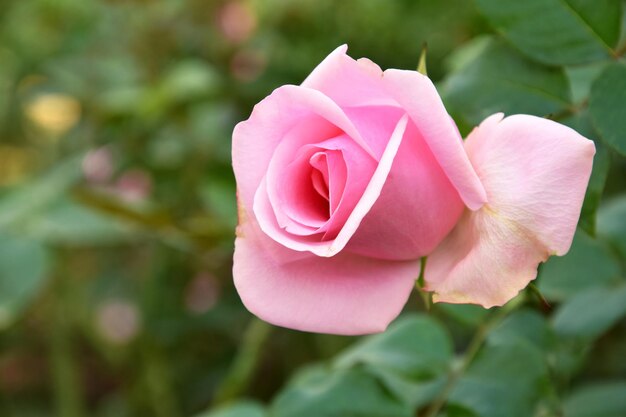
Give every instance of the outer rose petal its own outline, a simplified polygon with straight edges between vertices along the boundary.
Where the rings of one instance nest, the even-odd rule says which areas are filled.
[[[428,290],[435,291],[434,300],[457,303],[477,303],[487,307],[503,304],[512,298],[536,276],[538,264],[554,254],[563,255],[568,251],[575,231],[591,170],[595,147],[593,143],[570,128],[548,120],[532,116],[518,115],[502,119],[502,113],[488,118],[468,136],[465,145],[468,155],[487,192],[488,204],[478,211],[465,213],[453,231],[428,259],[424,276]]]
[[[470,209],[475,210],[487,201],[485,191],[470,163],[463,149],[463,143],[457,128],[445,109],[440,97],[431,81],[425,76],[415,71],[389,69],[384,72],[383,82],[388,92],[400,105],[407,112],[431,150],[434,156],[458,192],[462,200]]]
[[[387,326],[401,311],[411,292],[420,268],[419,260],[407,262],[377,260],[348,253],[344,251],[331,258],[321,258],[309,253],[294,252],[269,239],[258,227],[252,219],[239,225],[235,248],[233,274],[236,287],[246,308],[262,319],[276,325],[304,331],[349,335],[373,333],[383,331]]]
[[[410,122],[380,196],[346,247],[346,249],[360,254],[385,259],[403,260],[420,258],[429,254],[453,228],[461,215],[464,206],[457,192],[435,159],[432,153],[414,125]]]
[[[343,107],[352,106],[391,105],[396,106],[398,105],[387,92],[382,82],[382,70],[372,61],[365,59],[355,60],[346,54],[347,45],[343,45],[337,48],[322,61],[303,82],[301,86],[319,90]]]

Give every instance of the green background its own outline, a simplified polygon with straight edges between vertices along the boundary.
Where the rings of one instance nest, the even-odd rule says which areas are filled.
[[[369,416],[472,417],[626,417],[626,39],[624,2],[619,0],[417,0],[252,0],[248,1],[168,0],[1,0],[0,5],[0,416],[15,417],[228,417]],[[235,124],[249,116],[252,106],[281,84],[299,84],[317,63],[343,42],[353,57],[367,56],[385,68],[415,69],[424,44],[428,44],[428,71],[464,134],[492,112],[535,114],[565,123],[596,142],[598,151],[578,230],[570,253],[542,264],[537,282],[500,310],[440,304],[428,309],[415,292],[401,317],[384,334],[363,338],[316,335],[272,327],[250,317],[234,290],[230,271],[236,217],[234,180],[230,166],[230,135]]]

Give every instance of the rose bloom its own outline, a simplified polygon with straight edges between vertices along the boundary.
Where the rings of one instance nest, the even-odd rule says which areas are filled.
[[[238,124],[233,132],[233,166],[238,188],[239,220],[235,249],[233,273],[236,287],[246,307],[260,318],[277,325],[307,331],[342,334],[362,334],[382,331],[401,312],[420,272],[420,258],[429,256],[425,272],[426,287],[437,301],[481,304],[486,307],[504,304],[535,278],[538,264],[551,255],[567,253],[573,237],[595,153],[594,144],[571,129],[551,121],[527,115],[489,117],[463,141],[431,81],[419,72],[393,69],[384,71],[367,59],[354,60],[346,55],[347,46],[341,46],[329,55],[300,86],[284,85],[256,105],[249,119]]]

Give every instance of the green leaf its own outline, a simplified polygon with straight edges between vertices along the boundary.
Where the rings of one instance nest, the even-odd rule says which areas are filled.
[[[215,410],[197,415],[196,417],[262,417],[266,416],[265,410],[261,404],[253,401],[247,401],[239,401],[233,404],[230,404]]]
[[[546,350],[552,341],[552,333],[544,317],[535,311],[528,309],[521,309],[513,313],[509,316],[496,328],[490,333],[487,340],[489,344],[493,346],[522,343],[526,343],[539,349],[540,350]]]
[[[66,190],[79,181],[82,177],[81,165],[82,159],[82,155],[69,158],[57,164],[45,174],[22,186],[9,193],[0,200],[0,228],[5,228],[20,222],[44,208],[52,202],[57,200]]]
[[[574,237],[573,243],[568,253],[561,257],[552,257],[542,266],[538,286],[541,292],[550,300],[561,301],[568,299],[583,291],[596,287],[605,287],[619,281],[620,273],[620,265],[609,250],[598,241],[592,238],[582,230],[578,230]]]
[[[99,245],[114,244],[122,242],[127,242],[137,237],[128,224],[119,221],[109,216],[104,215],[66,199],[63,199],[49,207],[46,211],[35,215],[28,219],[20,230],[30,237],[49,243],[75,246],[80,245]]]
[[[594,338],[605,332],[626,314],[626,283],[616,287],[603,287],[590,289],[574,297],[560,307],[554,317],[554,327],[556,332],[561,335],[588,338]]]
[[[474,412],[480,417],[527,417],[533,415],[533,410],[545,383],[547,375],[547,369],[543,358],[538,349],[528,344],[506,343],[508,344],[488,345],[482,349],[479,355],[459,381],[449,399],[450,404],[461,406]]]
[[[376,378],[363,370],[357,369],[351,369],[332,371],[324,367],[314,367],[299,373],[296,378],[275,399],[270,408],[270,416],[275,417],[341,417],[345,416],[358,417],[410,417],[414,415],[412,408],[400,402],[389,394]]]
[[[562,111],[570,106],[570,92],[568,82],[563,69],[547,67],[529,60],[499,41],[490,41],[475,57],[446,78],[442,86],[442,96],[450,113],[472,127],[490,115],[498,112],[509,114],[523,113],[544,116]]]
[[[626,83],[626,65],[622,63],[616,63],[607,67],[596,80],[592,86],[590,97],[589,107],[592,120],[597,130],[606,143],[622,155],[626,156],[626,116]]]
[[[392,324],[386,332],[366,338],[337,357],[334,364],[336,368],[348,368],[363,364],[370,373],[377,376],[389,390],[414,407],[426,404],[443,388],[453,356],[452,343],[449,336],[439,323],[425,315],[411,315],[404,317]]]
[[[446,371],[452,358],[452,344],[449,336],[437,322],[426,316],[411,315],[398,320],[385,332],[365,339],[339,356],[334,365],[342,369],[360,363],[364,363],[416,379],[432,377]]]
[[[475,0],[479,10],[499,33],[528,56],[541,62],[553,65],[563,65],[578,64],[605,59],[614,55],[613,49],[618,41],[620,29],[621,7],[621,0],[528,0],[524,1],[510,0]]]
[[[623,220],[626,219],[626,195],[623,195],[608,202],[599,209],[597,219],[597,234],[611,243],[616,248],[620,255],[622,260],[626,260],[626,222]]]
[[[596,218],[596,212],[599,206],[609,172],[611,159],[609,149],[599,140],[599,136],[591,121],[588,110],[579,110],[578,112],[560,121],[562,123],[574,129],[582,135],[594,141],[596,148],[596,153],[594,157],[592,173],[589,182],[585,196],[579,222],[579,226],[593,236],[595,236]],[[587,95],[590,88],[591,79],[582,81],[574,81],[584,85],[578,85],[579,89],[585,90],[584,94]],[[573,94],[582,94],[580,92]]]
[[[586,386],[577,390],[565,400],[564,409],[564,417],[622,417],[626,415],[626,381],[596,384]]]
[[[426,405],[433,401],[444,389],[448,378],[448,374],[443,374],[435,378],[418,380],[409,378],[382,368],[376,368],[367,364],[364,368],[371,374],[377,376],[382,384],[400,400],[415,409]]]
[[[565,68],[566,73],[571,86],[572,98],[575,103],[579,103],[582,102],[588,98],[593,82],[597,79],[598,75],[606,68],[610,61],[603,61],[601,62],[595,62],[589,65],[569,67]]]
[[[182,101],[199,97],[205,94],[209,94],[219,89],[220,83],[220,77],[216,70],[201,60],[187,59],[176,63],[164,76],[162,87],[165,93],[171,100]]]
[[[489,310],[482,307],[482,306],[470,304],[459,304],[437,303],[435,305],[436,310],[442,311],[447,315],[460,323],[474,328],[484,321],[485,317],[489,314]]]
[[[3,234],[0,237],[0,329],[10,325],[28,305],[36,295],[44,283],[49,259],[47,251],[40,243],[30,240]]]
[[[610,154],[607,148],[598,141],[596,141],[596,153],[594,158],[592,171],[582,208],[579,222],[579,226],[591,234],[595,236],[596,228],[596,214],[600,204],[601,199],[610,168]]]

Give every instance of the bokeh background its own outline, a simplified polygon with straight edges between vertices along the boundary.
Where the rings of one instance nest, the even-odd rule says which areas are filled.
[[[591,83],[609,62],[620,61],[621,2],[596,2],[617,16],[616,55],[560,63],[530,56],[489,19],[489,9],[464,0],[298,0],[1,0],[0,5],[0,417],[98,417],[275,416],[386,416],[425,415],[445,386],[446,375],[454,375],[454,352],[467,360],[463,370],[474,379],[452,392],[448,406],[442,404],[439,416],[544,416],[617,417],[626,415],[626,296],[624,278],[626,226],[626,165],[618,150],[599,144],[591,187],[571,255],[544,264],[537,286],[521,294],[507,311],[487,311],[471,306],[434,306],[425,314],[427,302],[415,293],[406,309],[408,316],[386,336],[362,345],[358,338],[309,334],[271,327],[253,319],[242,305],[232,285],[231,267],[236,212],[234,180],[230,164],[230,136],[235,123],[248,117],[253,105],[281,84],[298,84],[331,50],[346,42],[353,57],[367,56],[385,68],[415,69],[425,43],[429,75],[436,81],[464,134],[485,116],[496,111],[533,113],[566,122],[594,140],[600,138],[586,114]],[[589,404],[620,407],[594,414],[574,414]],[[471,341],[477,336],[486,345],[472,353]],[[393,372],[409,370],[400,380]]]

